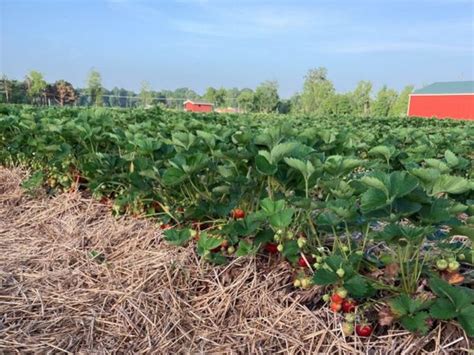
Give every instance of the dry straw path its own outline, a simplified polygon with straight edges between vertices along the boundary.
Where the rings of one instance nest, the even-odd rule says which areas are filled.
[[[200,264],[192,248],[172,248],[163,244],[158,228],[150,221],[128,218],[114,219],[104,206],[77,193],[65,193],[53,198],[26,196],[19,186],[24,174],[21,170],[0,169],[0,353],[81,353],[85,354],[130,353],[168,353],[259,354],[296,353],[369,354],[467,353],[472,344],[455,325],[439,326],[423,338],[397,330],[389,331],[387,335],[361,340],[355,337],[344,339],[335,315],[320,309],[311,310],[301,303],[320,296],[291,292],[291,271],[285,264],[270,260],[238,259],[229,265],[218,268]],[[102,251],[107,259],[101,263],[91,257],[90,251]]]

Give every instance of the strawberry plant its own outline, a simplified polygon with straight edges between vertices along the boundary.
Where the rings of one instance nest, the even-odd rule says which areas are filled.
[[[71,190],[87,191],[114,213],[154,219],[162,230],[165,242],[177,246],[192,244],[203,261],[222,265],[234,258],[247,256],[267,258],[270,264],[285,260],[294,267],[293,287],[306,290],[316,286],[325,288],[323,299],[333,311],[353,315],[341,325],[342,333],[369,336],[373,325],[364,321],[376,303],[387,303],[383,325],[395,322],[410,331],[426,333],[435,321],[455,321],[472,335],[472,292],[466,287],[472,284],[474,225],[474,165],[472,151],[473,126],[471,122],[419,119],[338,117],[318,118],[295,115],[197,115],[156,109],[113,110],[101,108],[40,108],[8,105],[0,109],[0,163],[7,166],[22,164],[34,172],[22,185],[29,192],[43,187],[48,194]]]
[[[438,297],[432,304],[429,310],[431,316],[436,319],[445,320],[457,320],[461,325],[469,336],[474,336],[474,291],[471,289],[453,286],[438,278],[434,277],[430,279],[430,288]]]

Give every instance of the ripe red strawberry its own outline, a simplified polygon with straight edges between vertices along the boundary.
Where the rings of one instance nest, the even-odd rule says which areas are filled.
[[[356,324],[356,332],[358,336],[365,337],[369,337],[372,333],[373,329],[371,325],[369,324],[361,324],[363,325],[358,324],[357,326]]]
[[[298,265],[301,267],[309,267],[309,266],[311,262],[311,258],[307,257],[306,258],[306,259],[301,256],[298,261]]]
[[[341,303],[332,302],[330,305],[331,310],[336,313],[340,311],[342,306],[341,307]]]
[[[264,250],[267,252],[271,254],[275,254],[278,253],[278,245],[275,243],[267,243],[266,245],[265,243]]]
[[[239,208],[237,208],[232,211],[232,217],[235,219],[243,219],[245,216],[245,211]]]
[[[355,300],[351,299],[347,299],[342,302],[342,309],[344,313],[347,313],[354,312],[355,309],[357,304]]]
[[[341,297],[336,293],[331,296],[331,301],[334,303],[341,304],[342,307],[343,298]]]

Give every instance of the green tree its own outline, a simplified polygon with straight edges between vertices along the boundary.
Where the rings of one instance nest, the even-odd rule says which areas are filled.
[[[359,116],[368,116],[370,113],[371,100],[372,84],[370,81],[360,81],[355,89],[351,94],[351,98],[353,110],[353,114]]]
[[[373,104],[372,109],[372,115],[379,117],[387,117],[391,111],[397,99],[398,95],[396,91],[392,89],[388,89],[387,86],[383,86],[377,94],[377,96]]]
[[[401,117],[406,116],[407,114],[408,109],[409,95],[413,92],[414,86],[410,85],[404,88],[400,93],[398,97],[391,110],[390,115]]]
[[[335,91],[333,84],[327,77],[327,69],[322,67],[314,69],[310,69],[305,78],[303,89],[301,96],[301,102],[303,111],[307,113],[314,113],[318,115],[323,115],[328,113],[327,111],[329,106],[327,102],[334,95]]]
[[[279,101],[278,89],[278,85],[277,81],[265,81],[259,85],[256,89],[255,94],[255,104],[258,111],[261,112],[267,113],[275,111],[278,105]]]
[[[45,90],[47,84],[43,77],[43,74],[37,71],[32,70],[26,77],[25,81],[27,89],[28,95],[32,102],[38,102],[38,99],[45,95]]]
[[[240,109],[246,112],[253,112],[255,109],[255,97],[254,92],[250,89],[243,89],[239,95],[237,99],[237,101],[239,108]]]
[[[224,107],[227,99],[227,92],[225,88],[221,88],[217,90],[215,94],[215,105],[218,107]]]
[[[327,114],[331,114],[337,116],[353,114],[353,107],[351,98],[351,94],[334,94],[322,103],[324,108],[323,111]]]
[[[277,106],[277,109],[278,113],[283,114],[287,114],[291,112],[292,110],[292,106],[291,108],[292,103],[291,99],[282,99],[284,100],[280,100]]]
[[[184,87],[185,88],[179,88],[174,91],[170,97],[170,98],[181,99],[185,99],[194,100],[199,98],[200,96],[194,91],[188,88]]]
[[[290,98],[290,102],[291,112],[294,113],[300,113],[303,111],[301,95],[300,93],[296,93]]]
[[[216,89],[212,87],[208,87],[203,97],[205,97],[203,98],[211,103],[215,103],[216,101],[216,94],[217,90]]]
[[[240,93],[239,89],[234,87],[235,88],[227,89],[226,92],[226,99],[225,106],[230,107],[236,107],[238,103],[237,98],[239,97]]]
[[[9,103],[11,99],[12,84],[11,82],[5,74],[3,74],[0,83],[0,90],[3,95],[1,97],[2,101],[0,102],[4,102]]]
[[[140,96],[140,102],[143,107],[147,107],[147,106],[151,105],[152,101],[152,96],[151,87],[149,83],[150,82],[144,81],[141,84],[141,88],[139,96]]]
[[[90,97],[91,99],[91,103],[92,103],[97,106],[102,106],[103,102],[103,91],[101,75],[98,71],[92,69],[89,74],[87,81],[87,93]]]

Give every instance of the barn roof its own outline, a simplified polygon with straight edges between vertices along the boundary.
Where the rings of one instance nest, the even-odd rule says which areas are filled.
[[[189,103],[203,105],[208,105],[213,106],[213,104],[212,103],[199,100],[187,100],[182,104],[185,104],[189,102]]]
[[[413,94],[470,94],[474,94],[474,81],[458,81],[454,82],[437,82],[422,88],[414,91]]]

